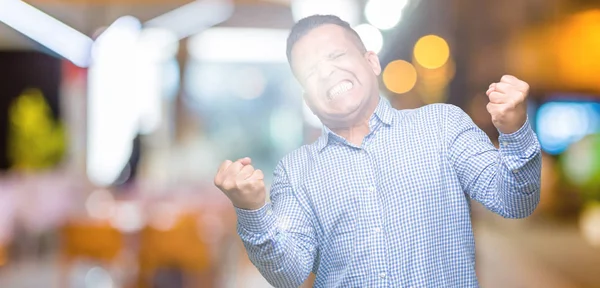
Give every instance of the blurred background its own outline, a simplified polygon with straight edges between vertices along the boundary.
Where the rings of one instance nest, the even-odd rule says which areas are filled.
[[[244,0],[26,0],[0,0],[0,287],[270,287],[250,263],[235,232],[235,214],[228,200],[211,184],[220,161],[248,155],[269,177],[279,159],[300,145],[314,141],[320,134],[320,122],[303,104],[300,89],[286,63],[285,38],[295,20],[313,14],[336,14],[353,25],[369,49],[378,52],[382,63],[381,92],[397,109],[414,108],[441,101],[458,105],[495,141],[498,135],[485,108],[487,85],[510,73],[530,83],[529,116],[543,148],[542,201],[534,215],[522,221],[500,219],[473,203],[473,218],[477,245],[478,273],[482,287],[600,287],[600,57],[600,3],[596,0]]]

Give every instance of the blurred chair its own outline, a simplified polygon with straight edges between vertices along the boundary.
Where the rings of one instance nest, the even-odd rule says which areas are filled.
[[[167,269],[171,271],[179,271],[183,273],[184,277],[182,285],[185,287],[214,287],[215,273],[211,273],[213,269],[211,261],[210,247],[201,239],[200,233],[209,231],[201,231],[197,219],[197,215],[191,214],[180,214],[172,226],[163,230],[157,229],[151,226],[147,226],[141,231],[139,253],[139,269],[138,287],[153,287],[149,285],[159,285],[152,280],[157,278],[156,274]]]
[[[60,274],[61,282],[61,287],[68,287],[67,285],[72,266],[76,260],[90,260],[106,267],[111,267],[119,261],[119,256],[124,247],[124,238],[121,232],[117,229],[111,226],[109,222],[90,222],[69,222],[62,227],[60,231],[61,241],[61,270]]]

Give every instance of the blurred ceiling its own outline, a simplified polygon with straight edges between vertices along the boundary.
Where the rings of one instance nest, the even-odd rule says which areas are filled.
[[[99,28],[108,26],[119,17],[127,15],[133,16],[144,22],[191,2],[186,0],[57,0],[30,0],[24,1],[32,5],[57,19],[89,36],[93,35]],[[289,6],[290,0],[233,0],[236,5],[235,11],[231,18],[220,26],[254,27],[269,28],[288,28],[294,24]],[[4,24],[0,22],[0,49],[30,49],[37,46],[37,44]]]
[[[400,24],[396,27],[383,32],[385,40],[383,49],[380,55],[382,66],[396,59],[411,60],[415,42],[421,37],[428,34],[438,35],[448,42],[452,56],[457,64],[450,94],[460,98],[468,98],[481,92],[490,81],[496,81],[500,75],[513,73],[521,75],[543,75],[543,71],[556,71],[558,66],[551,66],[547,60],[534,65],[522,65],[529,57],[516,57],[508,54],[516,47],[520,47],[541,32],[537,27],[548,27],[579,11],[600,7],[600,0],[514,0],[492,1],[468,0],[409,0],[412,6],[409,12],[403,14]],[[109,25],[121,16],[130,15],[144,22],[191,2],[190,0],[27,0],[25,1],[85,34],[92,36],[101,28]],[[290,7],[291,0],[232,0],[237,5],[232,17],[220,26],[270,28],[289,29],[294,23]],[[39,45],[5,25],[0,24],[0,49],[31,49]],[[531,49],[535,55],[560,41],[565,45],[574,42],[559,35]],[[569,71],[579,71],[580,66],[571,65]],[[596,75],[595,70],[587,69],[587,74]],[[459,105],[462,99],[448,99]],[[580,48],[585,52],[590,49],[582,44]],[[514,67],[526,68],[533,67],[527,71],[522,71]],[[367,0],[357,0],[362,6]],[[556,78],[546,77],[547,82],[561,82],[547,80]],[[545,87],[541,82],[537,87]],[[528,80],[535,82],[533,78]]]

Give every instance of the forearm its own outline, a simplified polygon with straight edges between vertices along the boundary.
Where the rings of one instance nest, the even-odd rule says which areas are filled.
[[[451,113],[448,118],[451,124],[446,126],[450,136],[450,159],[465,192],[473,199],[481,203],[491,211],[507,218],[521,218],[529,216],[534,210],[539,202],[541,169],[541,151],[539,143],[535,134],[531,128],[528,120],[519,130],[511,134],[501,134],[499,138],[500,148],[496,149],[486,134],[482,131],[460,110],[451,106]]]
[[[503,217],[510,218],[523,218],[531,215],[539,203],[540,195],[541,154],[539,153],[526,161],[515,165],[513,161],[508,161],[504,160],[499,166],[499,176],[495,184],[496,194],[502,204],[502,208],[500,213]]]
[[[500,205],[498,213],[508,218],[521,218],[529,216],[536,208],[540,198],[541,162],[542,164],[540,146],[534,133],[527,122],[520,130],[512,134],[508,135],[501,134],[499,139],[500,145],[497,168],[496,182],[491,186],[496,190],[495,194]]]
[[[247,251],[249,258],[252,262],[271,285],[278,287],[299,287],[308,276],[312,269],[315,255],[314,245],[310,237],[304,236],[300,233],[292,233],[284,229],[285,223],[280,223],[277,218],[276,214],[271,212],[271,204],[267,204],[262,208],[255,211],[251,211],[236,209],[238,216],[238,233]]]

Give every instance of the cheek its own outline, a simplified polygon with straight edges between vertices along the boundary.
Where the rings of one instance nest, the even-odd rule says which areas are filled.
[[[314,99],[318,99],[319,93],[319,88],[315,81],[308,81],[304,86],[305,93],[305,97],[311,100],[312,101],[314,101]]]
[[[304,96],[305,101],[310,108],[312,109],[316,107],[320,107],[321,105],[319,101],[319,97],[312,93],[308,93],[307,91]]]
[[[370,89],[374,84],[374,82],[377,82],[377,76],[371,68],[367,66],[365,66],[363,70],[362,69],[360,73],[357,73],[357,76],[363,87],[364,85],[365,89]]]

